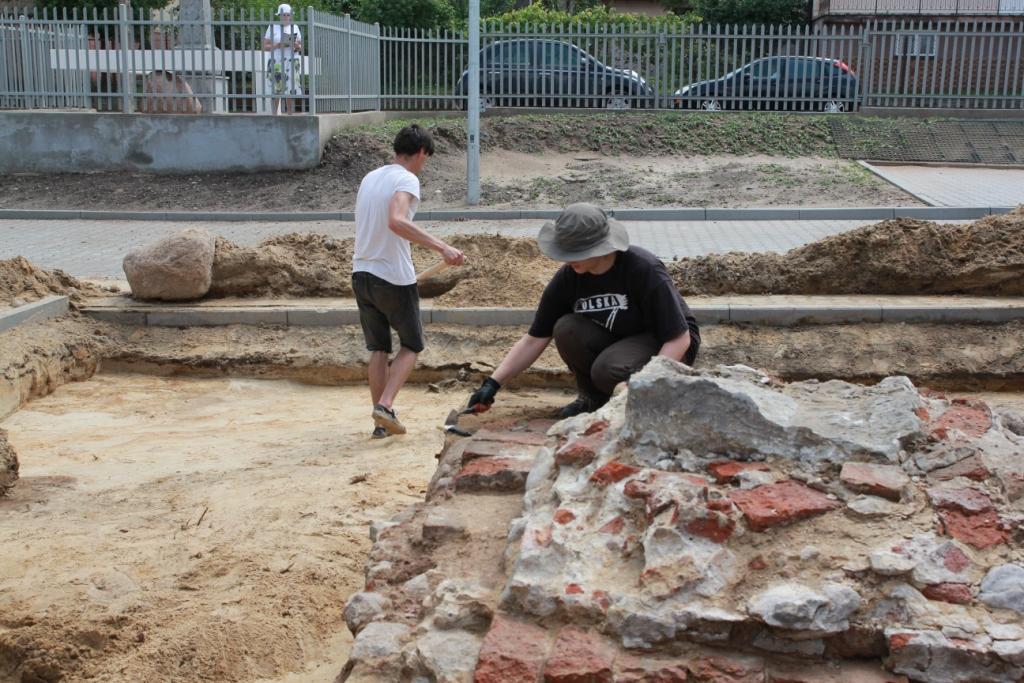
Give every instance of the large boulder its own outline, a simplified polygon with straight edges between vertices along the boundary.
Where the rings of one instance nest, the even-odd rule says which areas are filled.
[[[168,236],[153,244],[133,250],[124,259],[123,266],[134,298],[173,301],[184,301],[198,299],[206,295],[211,285],[216,243],[214,236],[205,230],[186,229]]]
[[[0,495],[4,495],[8,489],[13,486],[19,475],[19,464],[17,456],[13,448],[8,442],[6,432],[0,428]]]

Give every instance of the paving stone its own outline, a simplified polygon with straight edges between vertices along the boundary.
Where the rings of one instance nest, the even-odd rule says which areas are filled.
[[[980,550],[1004,543],[1009,539],[1009,532],[1003,526],[998,514],[993,510],[975,514],[967,514],[957,510],[941,510],[939,516],[945,533]]]
[[[922,590],[922,594],[929,599],[946,602],[954,604],[970,604],[973,599],[970,587],[966,584],[952,583],[940,583],[926,586]]]
[[[549,646],[547,631],[539,626],[513,619],[503,614],[496,614],[480,650],[474,678],[474,683],[535,683],[539,680],[548,654]]]
[[[954,509],[969,514],[984,512],[993,509],[992,501],[985,492],[972,488],[958,488],[950,489],[930,488],[927,492],[932,505],[938,508]]]
[[[747,491],[733,491],[728,496],[742,511],[749,527],[755,531],[762,531],[769,528],[825,513],[842,506],[838,502],[830,499],[824,494],[794,480],[788,480],[779,483],[763,486]]]
[[[495,456],[476,458],[467,463],[455,477],[456,491],[485,491],[518,492],[525,491],[525,483],[532,465],[532,459]]]
[[[981,590],[978,597],[980,601],[991,607],[1010,609],[1024,615],[1024,566],[1017,564],[1005,564],[993,568],[987,573],[981,584]]]
[[[563,628],[559,633],[550,657],[544,668],[543,679],[545,683],[610,683],[613,679],[613,664],[615,651],[611,645],[600,636],[569,626]]]
[[[899,501],[905,488],[910,484],[910,478],[901,466],[848,462],[843,464],[840,475],[841,482],[849,489],[858,493],[864,493],[882,497],[894,501]]]
[[[771,470],[767,464],[758,462],[746,462],[727,460],[714,462],[707,466],[708,471],[718,484],[736,483],[738,475],[742,472],[751,470],[767,472]]]

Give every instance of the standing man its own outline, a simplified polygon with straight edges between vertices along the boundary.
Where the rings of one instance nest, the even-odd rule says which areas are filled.
[[[393,141],[394,161],[367,174],[362,181],[357,195],[355,212],[356,230],[352,283],[367,348],[371,354],[368,373],[375,427],[372,437],[383,438],[392,434],[404,434],[407,430],[398,419],[393,407],[396,396],[411,372],[424,345],[416,277],[411,256],[410,241],[438,252],[448,265],[460,265],[466,260],[463,253],[419,228],[412,220],[420,202],[420,185],[418,177],[435,148],[430,133],[415,123],[402,129]],[[389,365],[392,348],[391,328],[397,332],[401,347]]]
[[[272,95],[272,107],[274,116],[279,114],[281,109],[288,113],[294,113],[295,105],[295,97],[301,96],[303,92],[300,80],[301,70],[302,35],[299,27],[292,23],[292,9],[289,3],[281,3],[276,12],[279,22],[268,27],[263,39],[263,50],[271,53],[267,66],[268,87]]]
[[[558,352],[575,376],[578,393],[576,399],[559,412],[562,419],[600,408],[608,401],[616,385],[644,366],[655,354],[693,365],[700,343],[699,328],[689,309],[673,283],[663,263],[647,250],[631,245],[625,227],[593,204],[581,203],[568,206],[554,223],[545,223],[538,236],[539,248],[546,256],[565,263],[547,285],[529,331],[510,350],[494,372],[471,397],[468,405],[484,411],[493,403],[495,394],[505,382],[531,366],[554,338]]]

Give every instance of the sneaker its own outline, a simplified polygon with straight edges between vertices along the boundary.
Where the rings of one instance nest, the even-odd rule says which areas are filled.
[[[374,406],[372,414],[373,419],[376,425],[383,428],[391,435],[406,434],[406,428],[398,419],[394,411],[380,404]]]
[[[371,439],[382,439],[388,437],[389,435],[388,431],[384,427],[376,426],[373,431],[371,435]]]
[[[593,412],[602,406],[604,402],[582,394],[577,396],[575,400],[562,408],[559,412],[560,419],[566,419],[584,413]]]

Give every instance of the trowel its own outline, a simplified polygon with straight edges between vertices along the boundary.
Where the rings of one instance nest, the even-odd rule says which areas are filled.
[[[477,404],[464,409],[452,409],[445,420],[443,429],[447,433],[454,434],[458,436],[471,436],[472,433],[458,426],[458,421],[463,415],[474,414],[479,414],[486,411],[489,407],[482,404]]]

